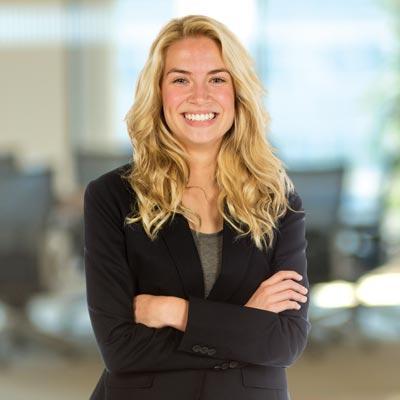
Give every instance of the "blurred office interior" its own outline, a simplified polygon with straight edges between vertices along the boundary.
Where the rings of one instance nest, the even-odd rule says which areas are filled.
[[[0,1],[0,376],[0,398],[9,400],[88,399],[104,367],[97,349],[86,308],[83,254],[83,192],[88,182],[105,172],[131,161],[132,150],[123,119],[134,98],[136,78],[145,61],[151,43],[164,23],[176,16],[203,14],[218,18],[233,30],[251,53],[267,90],[266,104],[272,120],[268,136],[285,164],[306,209],[308,273],[312,285],[310,311],[312,327],[308,346],[296,364],[287,370],[293,400],[400,400],[400,348],[400,2],[396,0],[338,0],[332,3],[321,0],[244,0],[230,1],[160,0],[34,0]]]

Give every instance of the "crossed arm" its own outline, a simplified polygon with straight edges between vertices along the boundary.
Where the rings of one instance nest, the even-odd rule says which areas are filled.
[[[278,313],[288,309],[301,309],[301,303],[306,303],[308,289],[295,281],[301,280],[302,276],[294,271],[289,270],[285,271],[282,270],[264,281],[245,305],[246,306]],[[171,296],[157,296],[145,294],[141,294],[134,297],[133,308],[135,321],[154,328],[161,328],[169,326],[185,332],[188,318],[189,302],[182,298]]]

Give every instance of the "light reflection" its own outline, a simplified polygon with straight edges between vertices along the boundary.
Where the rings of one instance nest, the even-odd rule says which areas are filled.
[[[324,308],[345,308],[357,306],[358,302],[356,298],[354,286],[352,283],[341,280],[338,280],[327,283],[323,283],[315,284],[312,290],[312,300],[317,307]]]
[[[400,272],[385,272],[365,275],[355,283],[340,280],[324,283],[315,284],[312,289],[311,301],[313,306],[320,308],[330,309],[335,308],[351,308],[359,305],[371,307],[388,306],[400,306]]]
[[[391,306],[400,305],[400,273],[392,272],[393,273],[375,274],[362,277],[358,282],[356,289],[356,295],[361,304],[368,306]]]

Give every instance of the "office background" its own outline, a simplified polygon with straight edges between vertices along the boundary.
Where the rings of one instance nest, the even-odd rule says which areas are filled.
[[[234,31],[251,53],[267,91],[265,102],[272,120],[268,135],[302,196],[307,215],[309,275],[312,284],[310,314],[313,326],[308,347],[299,361],[288,370],[292,397],[297,400],[399,400],[400,314],[400,1],[396,0],[338,0],[332,3],[321,0],[217,0],[85,0],[0,0],[0,397],[10,399],[87,399],[103,369],[86,310],[83,265],[82,193],[88,181],[130,160],[131,145],[123,119],[133,100],[137,76],[144,63],[152,40],[168,19],[189,14],[202,14],[217,18]]]

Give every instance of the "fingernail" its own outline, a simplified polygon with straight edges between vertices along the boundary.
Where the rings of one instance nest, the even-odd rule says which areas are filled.
[[[300,280],[304,279],[303,278],[303,276],[302,275],[298,275],[297,279]]]

